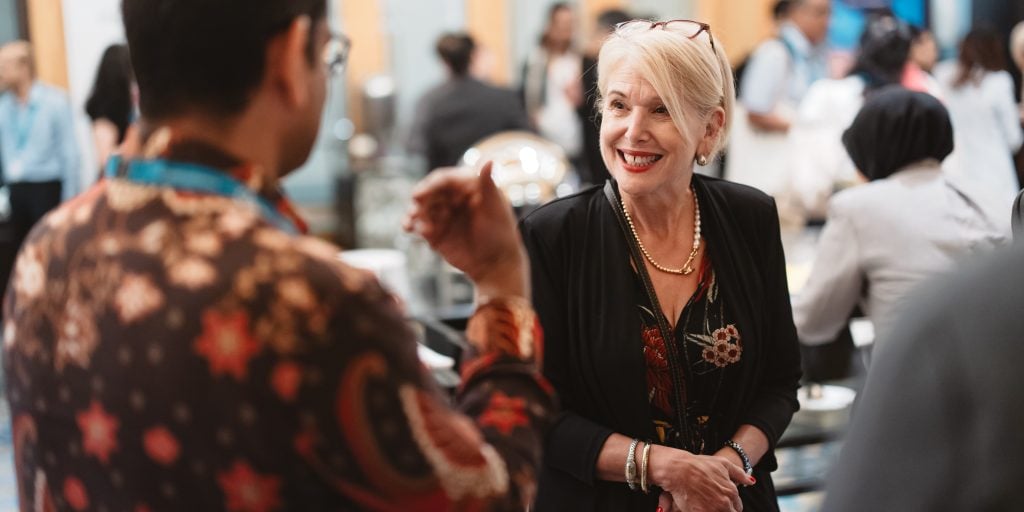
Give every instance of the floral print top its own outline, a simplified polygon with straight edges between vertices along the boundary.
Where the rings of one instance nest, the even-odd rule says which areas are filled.
[[[664,340],[661,336],[654,310],[638,276],[635,293],[641,320],[643,351],[646,367],[648,398],[658,437],[657,442],[699,453],[714,453],[734,432],[721,432],[722,427],[716,423],[716,408],[732,397],[734,385],[730,378],[730,370],[741,361],[743,353],[742,337],[731,317],[726,298],[721,296],[710,256],[706,253],[699,270],[698,287],[676,321],[673,343],[684,373],[685,390],[674,389]],[[689,425],[688,437],[678,428],[674,404],[674,393],[682,391]]]
[[[225,197],[184,192],[107,179],[42,219],[21,250],[4,306],[4,368],[11,409],[21,510],[170,511],[380,510],[521,509],[531,501],[541,445],[540,431],[553,407],[550,391],[532,362],[539,357],[540,331],[527,305],[483,307],[471,320],[468,335],[477,355],[464,362],[464,383],[458,401],[465,416],[450,409],[417,359],[414,338],[394,303],[374,279],[337,261],[338,248],[312,237],[288,235],[266,223],[250,205]],[[209,166],[231,160],[207,147],[188,159]]]

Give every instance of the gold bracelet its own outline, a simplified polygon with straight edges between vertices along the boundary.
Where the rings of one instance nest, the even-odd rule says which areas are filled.
[[[640,477],[640,485],[641,491],[645,494],[649,494],[648,481],[648,461],[651,448],[651,441],[646,441],[642,453]]]

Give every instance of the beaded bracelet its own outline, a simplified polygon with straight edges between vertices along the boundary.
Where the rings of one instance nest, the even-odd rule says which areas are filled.
[[[752,466],[749,458],[747,454],[741,445],[730,439],[725,442],[725,445],[731,448],[738,454],[741,459],[743,466],[744,471],[747,476],[750,476],[752,473]]]

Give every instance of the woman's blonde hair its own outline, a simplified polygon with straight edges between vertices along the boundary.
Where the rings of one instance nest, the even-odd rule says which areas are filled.
[[[664,103],[681,135],[687,138],[684,120],[690,112],[705,120],[716,107],[724,109],[724,122],[707,156],[710,161],[719,154],[727,142],[735,100],[735,86],[730,65],[720,42],[711,35],[709,30],[691,37],[695,32],[688,24],[679,22],[652,27],[652,21],[636,20],[618,26],[605,42],[599,53],[597,110],[602,111],[610,73],[624,62],[629,62],[652,86]]]

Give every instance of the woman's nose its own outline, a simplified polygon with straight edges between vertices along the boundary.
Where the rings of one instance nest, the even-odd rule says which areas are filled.
[[[634,109],[627,119],[626,133],[625,134],[626,138],[631,141],[642,141],[647,139],[649,135],[647,123],[647,117],[638,109]]]

